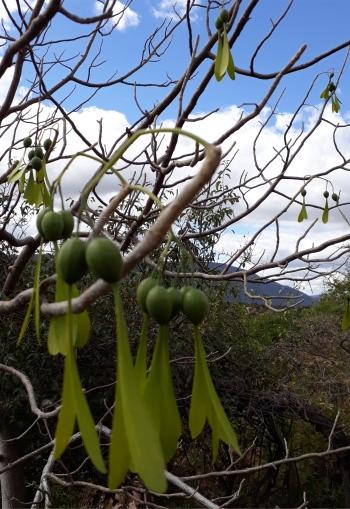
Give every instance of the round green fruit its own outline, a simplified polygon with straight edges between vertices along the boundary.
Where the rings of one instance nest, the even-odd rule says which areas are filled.
[[[207,297],[202,291],[194,288],[192,288],[186,292],[182,302],[183,311],[186,316],[194,325],[198,325],[202,322],[206,315],[208,311],[209,305]]]
[[[39,159],[43,159],[44,155],[44,153],[41,147],[37,147],[35,150],[35,156],[39,158]]]
[[[229,12],[225,9],[223,9],[220,13],[219,17],[223,23],[227,23],[227,22],[229,18]]]
[[[63,210],[59,212],[61,216],[63,221],[63,226],[62,239],[66,239],[70,237],[73,231],[74,227],[74,219],[72,214],[70,210]]]
[[[59,251],[57,259],[57,267],[60,274],[65,282],[71,285],[79,281],[86,272],[87,268],[85,257],[86,245],[80,238],[73,238],[72,239],[66,240]]]
[[[93,238],[88,244],[86,251],[86,260],[89,269],[92,273],[110,283],[114,283],[118,281],[122,274],[123,260],[118,247],[109,239],[100,237],[102,238]]]
[[[146,308],[148,313],[157,323],[162,324],[166,324],[170,322],[172,313],[172,299],[167,290],[167,289],[162,286],[157,284],[152,288],[149,291],[146,298]]]
[[[171,318],[173,318],[180,312],[182,308],[182,304],[183,296],[178,288],[170,287],[167,290],[172,302],[172,307]]]
[[[328,191],[324,191],[323,196],[327,199],[329,196],[329,192]]]
[[[30,147],[32,144],[32,139],[29,137],[25,137],[27,138],[24,138],[23,142],[23,146],[26,148]]]
[[[33,159],[35,156],[35,151],[36,150],[32,149],[28,152],[28,159],[29,161]]]
[[[215,26],[218,31],[222,30],[223,26],[223,22],[220,16],[216,19],[215,24]]]
[[[338,202],[339,200],[339,196],[335,193],[333,193],[332,196],[333,201]]]
[[[32,168],[38,171],[42,168],[42,160],[38,156],[34,156],[30,161]]]
[[[192,287],[188,285],[181,287],[179,291],[181,295],[182,299],[183,302],[183,299],[187,291],[192,289]]]
[[[53,143],[51,139],[45,139],[43,143],[43,148],[44,146],[45,151],[48,151],[52,145],[52,143]]]
[[[45,213],[41,221],[41,229],[46,240],[52,241],[56,241],[62,238],[62,234],[64,226],[63,220],[59,212],[55,212],[51,210]]]
[[[44,236],[44,234],[42,230],[41,224],[44,216],[49,210],[48,208],[43,208],[38,214],[36,218],[36,223],[37,229],[39,233],[43,238]]]
[[[146,298],[148,294],[148,293],[153,287],[157,285],[157,280],[151,277],[148,277],[141,281],[137,288],[136,294],[136,298],[139,305],[143,311],[143,312],[148,313],[146,306]]]

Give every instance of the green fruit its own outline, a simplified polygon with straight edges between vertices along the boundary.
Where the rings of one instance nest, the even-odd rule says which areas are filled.
[[[323,194],[323,196],[327,199],[329,196],[329,192],[327,191],[326,190]]]
[[[35,156],[39,158],[39,159],[43,159],[44,155],[43,151],[41,147],[37,147],[35,150]]]
[[[192,289],[192,287],[188,285],[187,286],[181,287],[179,291],[181,295],[182,299],[183,302],[183,299],[187,291]]]
[[[173,318],[180,312],[182,308],[182,304],[183,296],[178,288],[170,287],[167,290],[172,302],[172,307],[171,318]]]
[[[43,146],[46,151],[48,151],[49,150],[52,144],[53,143],[51,139],[46,139],[45,141],[44,139]]]
[[[44,236],[44,234],[42,230],[41,224],[44,216],[49,210],[48,208],[43,208],[38,214],[36,219],[36,223],[37,229],[39,233],[43,238]]]
[[[37,170],[38,172],[41,169],[42,165],[42,160],[37,156],[36,156],[31,159],[30,163],[33,169]]]
[[[88,244],[86,251],[86,259],[89,270],[97,276],[103,279],[109,283],[114,283],[118,281],[122,274],[123,260],[118,247],[110,240],[106,238],[93,238]]]
[[[62,234],[64,225],[63,220],[59,212],[55,212],[50,210],[46,213],[42,219],[41,224],[41,229],[45,238],[50,241],[56,241],[62,238]]]
[[[220,13],[219,17],[223,23],[226,23],[228,21],[229,17],[229,12],[225,9],[223,9]]]
[[[162,324],[166,324],[170,322],[172,313],[172,298],[164,287],[157,284],[152,288],[149,291],[146,298],[146,308],[149,314],[157,323]]]
[[[137,288],[136,294],[136,298],[139,305],[142,308],[143,312],[148,313],[147,311],[146,304],[146,298],[148,294],[148,293],[153,287],[157,285],[157,280],[151,277],[148,277],[141,281]]]
[[[62,239],[66,239],[70,237],[73,231],[74,227],[74,219],[72,214],[70,210],[63,210],[59,212],[61,216],[63,221],[63,225]]]
[[[218,31],[222,30],[223,26],[223,22],[221,18],[220,19],[220,15],[216,20],[215,22],[215,26]]]
[[[332,196],[333,201],[338,202],[339,200],[339,196],[335,193],[333,193]]]
[[[23,142],[23,146],[26,148],[30,147],[32,144],[32,139],[29,137],[25,137],[27,138],[24,138]]]
[[[301,196],[305,197],[307,193],[307,192],[305,189],[301,191]]]
[[[57,259],[57,266],[61,276],[65,282],[71,285],[80,280],[87,270],[86,259],[85,261],[86,244],[80,238],[71,238],[73,239],[66,240],[59,251]]]
[[[28,159],[29,161],[34,158],[35,154],[35,150],[33,149],[31,149],[28,153]]]
[[[182,308],[183,306],[183,311],[187,318],[195,325],[199,325],[203,320],[207,314],[209,305],[207,297],[202,291],[194,288],[192,288],[186,292],[183,301]]]

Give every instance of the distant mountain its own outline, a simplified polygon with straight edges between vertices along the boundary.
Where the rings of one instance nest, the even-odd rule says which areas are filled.
[[[247,287],[250,294],[259,296],[263,296],[268,299],[270,304],[275,307],[285,307],[297,302],[297,307],[310,307],[316,303],[320,297],[319,295],[311,296],[289,286],[280,284],[275,282],[269,282],[267,277],[263,279],[257,276],[253,276],[254,281],[248,282]],[[258,298],[250,298],[244,293],[243,282],[232,281],[229,285],[234,292],[228,290],[227,295],[227,299],[232,302],[236,301],[250,305],[264,305],[263,301]],[[222,264],[210,263],[210,270],[221,272],[226,266]],[[230,267],[227,272],[232,273],[238,270],[234,267]]]

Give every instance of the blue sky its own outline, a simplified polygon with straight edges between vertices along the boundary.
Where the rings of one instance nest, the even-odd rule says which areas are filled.
[[[350,38],[349,22],[350,16],[350,3],[346,0],[296,0],[285,21],[266,45],[256,60],[257,71],[270,72],[282,67],[302,44],[307,43],[308,47],[301,60],[304,61]],[[160,2],[148,0],[134,0],[130,6],[138,15],[138,24],[115,32],[112,36],[105,39],[102,57],[108,61],[108,65],[101,67],[95,75],[96,81],[103,81],[112,70],[124,71],[128,69],[131,62],[136,62],[142,50],[145,37],[162,21],[161,17],[156,18],[153,13],[154,9],[159,7]],[[254,102],[265,93],[268,82],[239,76],[234,83],[226,78],[219,84],[213,80],[197,107],[198,111],[207,111],[218,106],[224,107],[245,102]],[[277,19],[288,3],[281,0],[263,0],[254,11],[246,30],[232,50],[237,66],[247,68],[252,50],[270,28],[270,18]],[[171,46],[161,61],[148,66],[138,74],[138,78],[147,81],[161,81],[166,79],[167,72],[174,80],[183,73],[188,59],[187,34],[185,25],[177,33]],[[331,56],[326,60],[301,73],[291,75],[283,81],[287,89],[280,105],[280,111],[291,111],[303,95],[315,74],[331,70],[338,71],[343,61],[346,50],[342,50],[339,54]],[[131,121],[138,113],[134,104],[132,87],[120,86],[112,92],[103,89],[91,102],[102,108],[118,108],[122,105],[122,110]],[[82,15],[95,13],[95,2],[91,0],[68,0],[65,4],[66,8]],[[140,102],[148,109],[166,93],[166,89],[151,90],[147,88],[139,91]],[[200,48],[206,38],[201,10],[197,8],[198,16],[193,22],[194,35],[200,34]],[[350,104],[348,95],[343,92],[349,89],[349,79],[346,75],[341,86],[341,98],[344,108],[349,109]],[[320,82],[312,97],[314,103],[319,102],[319,94],[327,80],[326,75]],[[61,27],[67,29],[66,21],[56,25],[58,35],[62,36]],[[170,115],[176,111],[169,109],[168,114]]]

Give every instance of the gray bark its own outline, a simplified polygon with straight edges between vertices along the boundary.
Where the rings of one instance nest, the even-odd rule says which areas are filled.
[[[1,497],[1,509],[16,509],[24,507],[23,501],[25,500],[25,487],[23,470],[21,464],[19,466],[12,468],[0,475]],[[5,442],[6,436],[4,433],[0,433],[0,467],[4,467],[8,464],[19,458],[21,455],[19,444],[16,442]]]

